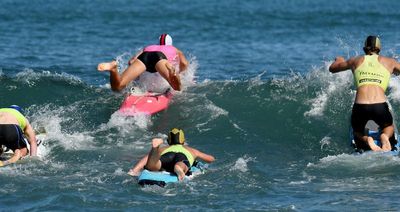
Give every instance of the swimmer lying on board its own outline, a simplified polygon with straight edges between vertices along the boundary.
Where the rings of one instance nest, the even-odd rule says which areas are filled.
[[[159,147],[164,141],[160,138],[154,138],[152,141],[152,147],[149,153],[140,160],[127,174],[134,176],[138,176],[144,167],[145,168],[151,171],[162,171],[164,170],[170,172],[175,173],[180,181],[184,178],[186,174],[196,159],[200,159],[208,163],[212,163],[215,159],[214,156],[206,154],[196,149],[184,145],[185,139],[183,131],[181,129],[173,128],[168,134],[168,142],[169,146],[163,147]]]

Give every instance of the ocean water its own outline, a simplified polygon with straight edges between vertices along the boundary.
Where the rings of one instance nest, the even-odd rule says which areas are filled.
[[[353,80],[350,73],[330,74],[327,68],[337,55],[348,57],[362,53],[363,40],[370,34],[379,35],[383,44],[382,54],[398,58],[399,48],[400,2],[387,0],[381,1],[264,0],[244,1],[175,1],[82,0],[60,1],[38,0],[2,0],[0,6],[0,107],[16,104],[23,106],[27,117],[35,128],[43,128],[48,132],[44,155],[38,159],[30,159],[0,169],[0,211],[214,211],[357,211],[398,210],[400,170],[400,158],[378,154],[354,155],[349,143],[349,119],[354,95]],[[97,63],[117,59],[124,64],[130,56],[146,45],[156,43],[159,35],[166,32],[172,35],[175,46],[182,50],[191,62],[184,79],[184,91],[177,93],[168,109],[152,117],[143,116],[132,118],[121,117],[116,112],[124,98],[124,92],[117,93],[110,91],[109,74],[96,72]],[[216,160],[205,173],[187,182],[168,185],[164,188],[138,186],[137,179],[125,174],[149,149],[151,138],[164,135],[171,127],[184,128],[188,144],[215,156]],[[400,83],[398,77],[392,77],[388,97],[396,113],[400,105]]]

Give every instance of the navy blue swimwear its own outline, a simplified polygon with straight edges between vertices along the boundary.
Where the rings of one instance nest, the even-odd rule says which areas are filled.
[[[27,144],[24,138],[24,135],[21,129],[18,125],[10,124],[0,124],[0,144],[5,146],[10,149],[14,151],[17,149],[27,148]]]

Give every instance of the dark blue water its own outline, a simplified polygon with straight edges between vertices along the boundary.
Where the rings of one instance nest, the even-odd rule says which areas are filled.
[[[400,3],[393,1],[292,1],[288,0],[274,1],[156,1],[98,0],[90,1],[2,0],[0,9],[0,107],[16,104],[24,106],[27,116],[35,128],[45,128],[48,136],[41,160],[33,159],[0,169],[0,210],[11,211],[132,210],[136,211],[217,210],[319,211],[324,210],[398,210],[400,158],[376,154],[354,156],[348,143],[349,131],[348,121],[354,94],[351,73],[330,74],[327,68],[337,54],[347,57],[362,53],[363,40],[370,34],[379,35],[383,44],[382,54],[397,58],[399,54]],[[172,35],[175,45],[185,53],[190,60],[190,66],[184,81],[185,89],[176,95],[169,109],[152,117],[124,118],[115,113],[124,97],[123,93],[115,93],[109,90],[108,74],[95,71],[98,63],[116,58],[123,62],[145,45],[156,43],[159,35],[166,32]],[[169,185],[163,188],[137,186],[137,180],[125,174],[149,149],[151,138],[164,135],[170,127],[183,127],[189,144],[218,158],[205,173],[188,182]],[[399,78],[393,77],[388,94],[395,112],[400,105]]]

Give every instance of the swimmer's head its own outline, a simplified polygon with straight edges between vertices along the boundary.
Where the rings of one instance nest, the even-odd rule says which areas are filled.
[[[365,54],[369,54],[374,53],[379,54],[380,50],[381,50],[381,46],[380,39],[376,36],[368,36],[365,42],[363,50],[364,50]]]
[[[162,45],[171,45],[173,44],[172,39],[172,37],[168,34],[162,34],[161,36],[160,34],[159,40],[159,44]]]
[[[173,128],[168,134],[168,139],[167,141],[169,145],[179,144],[183,145],[185,141],[184,133],[183,130],[177,128]]]
[[[22,114],[23,112],[23,110],[20,106],[16,105],[12,105],[8,107],[14,109],[18,111]]]

